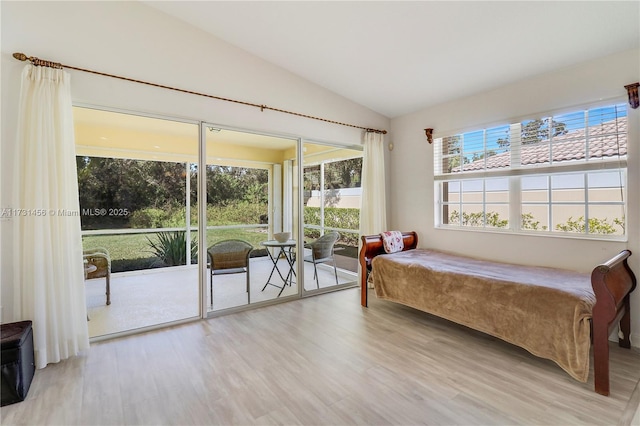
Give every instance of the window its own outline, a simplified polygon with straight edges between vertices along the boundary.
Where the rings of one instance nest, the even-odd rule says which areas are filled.
[[[561,234],[620,237],[625,235],[627,144],[627,113],[625,103],[526,120],[515,123],[443,137],[435,140],[434,171],[438,201],[436,208],[436,226],[450,227],[499,229],[510,232],[534,232],[555,235]]]

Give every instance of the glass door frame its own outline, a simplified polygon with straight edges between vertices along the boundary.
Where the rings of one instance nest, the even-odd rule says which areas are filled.
[[[207,181],[206,177],[207,157],[213,154],[206,151],[207,146],[207,128],[212,127],[230,131],[291,140],[295,145],[296,153],[295,160],[296,164],[302,164],[302,137],[278,133],[265,132],[219,124],[208,121],[199,121],[199,147],[198,170],[202,170],[206,173],[198,173],[198,234],[206,236],[207,226],[206,220],[207,210]],[[200,310],[202,318],[211,318],[228,314],[298,299],[303,297],[302,288],[304,281],[304,264],[300,259],[296,259],[295,268],[297,288],[297,293],[258,302],[254,302],[218,310],[209,310],[207,296],[208,272],[206,259],[201,262],[199,257]],[[301,237],[303,229],[303,211],[300,206],[302,202],[302,172],[297,172],[294,167],[294,178],[291,184],[297,184],[298,190],[292,192],[293,201],[291,206],[293,218],[298,217],[297,224],[293,221],[297,234],[295,250],[300,254],[303,249],[304,243]],[[269,215],[272,216],[273,208],[272,204],[273,168],[269,172]],[[206,238],[198,238],[198,253],[207,253],[207,245]],[[279,207],[282,214],[284,205]]]
[[[298,161],[299,167],[299,171],[298,175],[299,179],[298,186],[299,192],[298,197],[299,201],[300,217],[299,225],[300,227],[298,235],[304,236],[304,229],[305,225],[304,220],[304,166],[303,162],[304,158],[303,153],[305,144],[321,145],[331,147],[338,149],[350,149],[358,151],[364,151],[363,147],[359,145],[344,145],[310,139],[302,138]],[[301,291],[301,297],[310,297],[335,291],[356,287],[358,286],[358,277],[356,273],[353,281],[321,288],[317,288],[309,290],[304,289],[304,281],[302,282]],[[324,194],[324,168],[325,162],[322,162],[320,169],[321,194]],[[304,278],[304,261],[300,261],[297,266],[299,276]],[[324,222],[324,206],[321,206],[321,211],[322,221],[321,230],[325,231]],[[298,253],[304,253],[304,243],[298,247]],[[320,196],[324,204],[324,195]],[[359,231],[358,233],[358,241],[359,239]]]
[[[125,109],[74,101],[72,104],[73,108],[79,108],[101,112],[118,114],[146,119],[160,120],[191,125],[199,127],[200,121],[181,117]],[[198,304],[197,314],[190,316],[165,322],[142,326],[91,337],[89,342],[96,342],[136,334],[198,320],[203,317],[200,308],[201,302],[199,299]],[[189,179],[189,175],[187,171],[186,175],[185,204],[185,210],[188,214],[190,208]],[[82,235],[92,235],[98,233],[90,231],[82,231]],[[189,220],[187,216],[186,221],[185,232],[188,236],[189,231],[186,227],[189,226]],[[187,160],[183,161],[181,160],[176,162],[185,162],[188,169],[188,164],[196,164],[192,161]],[[198,151],[200,147],[199,141],[194,137],[193,142],[197,144]],[[99,147],[99,150],[108,150],[111,148]],[[198,278],[198,289],[201,285],[200,278]],[[82,156],[85,154],[78,154],[76,146],[76,156]],[[200,299],[200,291],[198,291],[198,296]],[[74,117],[74,127],[76,122]]]
[[[207,318],[208,313],[207,304],[207,290],[206,285],[207,275],[207,262],[204,256],[207,251],[206,232],[207,225],[206,220],[206,210],[207,206],[206,199],[207,195],[206,190],[206,123],[201,120],[198,124],[198,133],[199,137],[198,154],[197,198],[198,204],[198,269],[199,291],[199,304],[200,318]],[[203,198],[205,202],[202,202]]]

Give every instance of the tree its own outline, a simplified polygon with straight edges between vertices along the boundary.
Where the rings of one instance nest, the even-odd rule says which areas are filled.
[[[213,205],[227,205],[234,202],[241,201],[264,203],[268,203],[268,174],[267,170],[249,168],[225,166],[213,165],[207,166],[207,203]]]
[[[461,135],[453,135],[455,136],[444,137],[442,140],[442,152],[443,156],[442,163],[442,169],[444,173],[449,173],[453,170],[460,167],[460,156],[459,156],[461,148]]]
[[[527,145],[550,139],[550,133],[549,129],[551,129],[553,138],[567,133],[566,124],[561,122],[557,122],[550,118],[546,118],[544,119],[532,120],[523,126],[521,132],[521,141],[522,145]]]
[[[478,153],[474,153],[469,161],[467,157],[465,157],[465,164],[469,163],[470,162],[474,162],[486,158],[484,157],[488,158],[497,154],[498,153],[494,150],[487,150],[486,152]]]
[[[120,209],[125,208],[132,211],[142,207],[154,207],[159,208],[174,204],[184,204],[186,171],[184,163],[159,162],[136,160],[93,157],[77,157],[80,203],[81,207],[87,209]]]
[[[521,129],[521,145],[531,145],[545,140],[549,140],[550,136],[549,128],[551,127],[552,131],[552,136],[554,137],[566,134],[568,131],[565,123],[555,121],[551,118],[540,119],[532,120],[523,125]],[[500,148],[506,148],[510,146],[510,140],[501,138],[496,141]]]
[[[81,220],[83,227],[108,226],[125,226],[129,217],[122,215],[110,215],[109,212],[126,210],[130,212],[142,207],[147,206],[154,188],[150,188],[146,178],[148,173],[145,169],[145,161],[94,157],[77,157],[79,197],[81,212],[102,212],[106,214],[81,214]]]
[[[345,188],[360,187],[361,183],[362,157],[356,158],[326,163],[325,166],[325,189],[336,189]]]
[[[82,224],[85,229],[93,227],[118,227],[127,225],[130,216],[109,216],[108,212],[117,209],[125,209],[131,214],[142,209],[158,209],[170,213],[185,206],[186,186],[187,174],[191,182],[190,201],[195,204],[197,197],[197,166],[192,165],[188,173],[185,163],[94,157],[76,157],[80,206],[84,211],[106,211],[107,215],[81,215]],[[268,171],[259,169],[211,165],[207,167],[207,183],[208,203],[215,205],[227,205],[233,202],[241,201],[266,204],[268,200]]]

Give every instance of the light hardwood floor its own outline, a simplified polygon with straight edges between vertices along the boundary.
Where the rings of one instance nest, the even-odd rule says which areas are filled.
[[[37,371],[27,400],[0,409],[2,425],[170,424],[175,425],[244,424],[365,424],[369,425],[390,424],[532,424],[555,425],[584,424],[618,424],[640,375],[640,352],[611,345],[612,395],[606,398],[593,392],[592,376],[587,384],[576,381],[550,361],[540,359],[519,348],[424,313],[371,297],[369,309],[359,307],[359,289],[348,290],[94,344],[88,353]]]

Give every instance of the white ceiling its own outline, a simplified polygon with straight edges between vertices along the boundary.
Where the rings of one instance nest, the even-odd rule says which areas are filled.
[[[294,2],[146,1],[152,6],[204,30],[223,40],[390,118],[417,111],[423,108],[491,89],[532,76],[618,52],[640,47],[640,2],[589,1],[547,2],[498,1],[446,2],[355,1]]]

